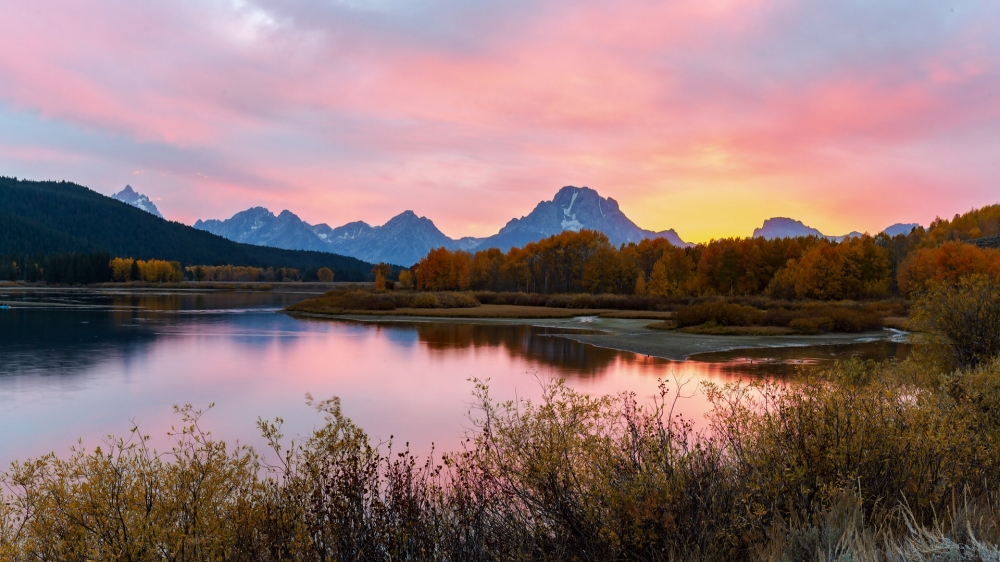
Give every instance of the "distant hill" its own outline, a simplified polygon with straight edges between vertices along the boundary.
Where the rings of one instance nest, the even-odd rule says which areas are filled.
[[[751,237],[755,238],[774,239],[804,237],[813,236],[821,238],[828,238],[817,229],[807,226],[800,221],[784,217],[774,217],[764,221],[762,227],[755,229]]]
[[[886,228],[883,232],[890,237],[894,237],[898,235],[909,235],[911,231],[921,226],[916,223],[898,223]]]
[[[329,266],[339,280],[365,280],[369,278],[372,264],[354,258],[312,251],[293,251],[236,243],[180,223],[164,220],[149,213],[76,184],[63,182],[39,182],[0,177],[0,254],[107,251],[113,255],[147,259],[153,258],[179,261],[185,264],[221,265],[226,264],[261,267],[290,267],[307,271]]]
[[[127,185],[121,192],[111,195],[113,199],[120,201],[150,213],[160,218],[164,218],[160,212],[152,202],[146,195],[135,192],[130,185]]]

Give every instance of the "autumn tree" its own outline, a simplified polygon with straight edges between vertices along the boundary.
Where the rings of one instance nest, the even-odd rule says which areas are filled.
[[[913,296],[925,290],[934,282],[946,282],[953,283],[965,276],[976,274],[985,274],[996,279],[1000,278],[1000,251],[980,248],[959,242],[948,242],[936,248],[926,248],[918,250],[912,254],[900,265],[897,281],[900,290],[904,295]]]
[[[334,272],[327,267],[321,267],[317,272],[317,276],[319,281],[327,283],[332,282],[334,278]]]
[[[638,296],[644,296],[648,294],[645,279],[645,275],[641,273],[637,276],[636,286],[635,284],[634,294]]]
[[[405,289],[410,289],[414,288],[414,276],[409,269],[405,269],[400,272],[398,281],[400,288]]]
[[[799,260],[796,271],[795,284],[795,290],[797,298],[807,298],[825,300],[842,298],[843,288],[843,262],[842,258],[835,248],[828,243],[824,242],[814,247]]]
[[[381,273],[384,279],[388,280],[390,278],[392,269],[388,263],[384,262],[379,262],[381,263],[376,264],[371,271],[371,275],[374,280],[377,277],[378,273]]]
[[[135,260],[131,258],[121,258],[117,257],[110,261],[109,266],[112,272],[112,280],[119,282],[126,282],[132,280],[132,268]]]

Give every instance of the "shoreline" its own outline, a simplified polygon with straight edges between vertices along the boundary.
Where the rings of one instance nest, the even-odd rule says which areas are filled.
[[[527,326],[565,330],[565,333],[554,333],[549,335],[599,347],[676,361],[684,361],[695,355],[744,349],[760,349],[850,344],[884,340],[899,340],[908,336],[906,332],[889,329],[877,331],[846,334],[752,336],[748,335],[710,335],[648,329],[649,320],[637,319],[607,318],[596,315],[565,318],[494,318],[352,314],[323,314],[281,310],[280,313],[299,318],[378,324],[409,324],[432,323]]]

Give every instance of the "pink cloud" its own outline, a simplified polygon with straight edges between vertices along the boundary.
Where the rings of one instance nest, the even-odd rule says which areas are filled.
[[[627,214],[648,229],[676,228],[691,239],[747,234],[766,217],[787,212],[830,231],[874,230],[903,218],[894,209],[906,208],[913,220],[995,202],[997,130],[1000,44],[990,31],[1000,18],[997,8],[977,6],[957,15],[935,6],[912,9],[903,4],[814,6],[744,0],[687,3],[599,2],[505,3],[337,4],[224,1],[124,4],[100,0],[88,3],[50,2],[43,11],[31,4],[2,1],[8,31],[0,39],[0,114],[33,115],[40,124],[57,122],[95,140],[73,144],[16,130],[5,144],[23,149],[0,156],[4,165],[38,175],[46,163],[108,193],[146,169],[140,189],[162,199],[162,211],[181,220],[224,216],[253,205],[290,209],[312,222],[382,221],[407,208],[429,216],[450,236],[490,234],[565,184],[589,185],[619,200]],[[74,158],[24,156],[56,148]],[[896,206],[871,205],[873,195]],[[906,199],[919,185],[920,201]]]

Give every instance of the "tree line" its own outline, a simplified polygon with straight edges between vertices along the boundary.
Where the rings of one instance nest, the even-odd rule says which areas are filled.
[[[615,246],[599,231],[564,232],[507,252],[494,248],[473,252],[437,248],[399,278],[401,286],[430,291],[461,290],[517,291],[532,293],[602,293],[664,296],[715,295],[764,295],[786,299],[868,299],[915,295],[933,281],[953,281],[973,273],[1000,278],[1000,252],[964,242],[1000,232],[1000,205],[993,205],[945,220],[937,219],[926,229],[919,227],[907,235],[863,235],[838,242],[816,237],[772,239],[752,238],[725,238],[687,248],[676,247],[661,238]]]
[[[74,253],[61,253],[24,255],[14,254],[0,254],[0,280],[8,281],[43,282],[51,284],[88,284],[108,282],[112,281],[111,259],[109,254],[104,252]]]
[[[116,282],[132,282],[163,283],[189,281],[229,281],[252,282],[299,281],[334,281],[334,271],[326,267],[315,269],[300,270],[292,268],[261,268],[227,265],[217,266],[199,265],[183,267],[180,262],[154,259],[145,260],[117,257],[112,258],[107,252],[68,252],[45,254],[0,254],[0,281],[77,285]]]

